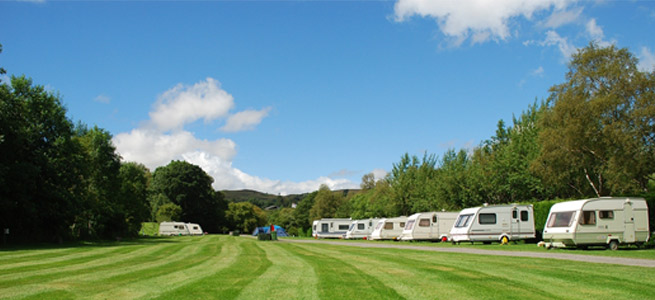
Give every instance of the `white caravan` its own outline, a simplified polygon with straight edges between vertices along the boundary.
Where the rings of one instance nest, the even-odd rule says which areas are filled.
[[[423,240],[450,241],[450,231],[459,213],[457,212],[423,212],[421,213],[417,213],[409,217],[402,233],[399,238],[401,240]]]
[[[189,235],[190,233],[185,223],[181,222],[161,222],[159,228],[159,235],[166,236],[168,236]]]
[[[200,225],[195,223],[187,223],[185,224],[188,230],[190,235],[203,235],[204,233]]]
[[[342,239],[345,235],[349,228],[352,222],[352,218],[324,218],[319,220],[314,220],[312,228],[312,236],[315,238],[337,238]]]
[[[352,222],[349,229],[346,234],[345,239],[367,239],[371,234],[380,219],[374,218],[375,219],[370,219],[356,220]]]
[[[642,198],[620,198],[604,197],[556,203],[552,206],[543,233],[544,242],[546,247],[579,247],[583,248],[592,245],[602,245],[614,250],[618,249],[619,244],[635,244],[639,246],[649,240],[649,220],[647,202]]]
[[[512,204],[510,205],[500,205],[484,206],[464,209],[460,212],[458,217],[450,232],[453,243],[459,243],[463,241],[474,242],[481,241],[486,243],[496,241],[506,243],[511,240],[517,240],[535,238],[534,214],[532,205],[524,205]]]
[[[390,218],[384,218],[380,220],[371,234],[370,239],[373,240],[395,240],[399,237],[403,230],[407,221],[407,216],[400,216],[402,217]]]

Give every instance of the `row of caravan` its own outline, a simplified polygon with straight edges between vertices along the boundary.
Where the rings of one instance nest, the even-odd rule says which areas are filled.
[[[336,238],[382,240],[423,240],[461,242],[504,242],[535,238],[534,214],[532,205],[514,205],[495,205],[467,208],[459,212],[424,212],[405,217],[357,220],[345,219],[321,219],[313,222],[313,238]],[[543,232],[543,242],[546,247],[583,247],[595,245],[604,245],[616,250],[619,244],[644,244],[650,237],[647,203],[643,198],[621,198],[604,197],[563,202],[552,205]]]
[[[414,214],[408,217],[404,216],[390,218],[355,220],[330,218],[313,221],[313,238],[331,238],[416,241],[421,240],[462,242],[460,241],[479,241],[516,240],[535,237],[532,205],[494,205],[466,209],[459,212],[424,212]]]

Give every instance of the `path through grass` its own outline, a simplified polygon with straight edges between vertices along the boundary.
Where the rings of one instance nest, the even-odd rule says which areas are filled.
[[[0,298],[5,299],[435,299],[444,298],[465,299],[530,298],[569,299],[592,298],[645,299],[655,294],[655,270],[647,268],[542,259],[431,252],[418,250],[365,248],[323,244],[296,244],[280,242],[261,242],[250,238],[212,235],[200,237],[178,237],[142,240],[134,242],[91,245],[45,249],[0,251]]]

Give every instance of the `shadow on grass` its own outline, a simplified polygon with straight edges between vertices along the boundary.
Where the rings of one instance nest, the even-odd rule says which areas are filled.
[[[32,242],[17,243],[0,246],[0,253],[5,252],[28,250],[48,250],[55,249],[78,248],[90,247],[91,248],[125,246],[140,245],[173,244],[183,242],[174,237],[140,237],[138,238],[125,239],[118,241],[101,240],[83,241],[69,241],[61,243],[48,243],[42,242],[38,243]]]

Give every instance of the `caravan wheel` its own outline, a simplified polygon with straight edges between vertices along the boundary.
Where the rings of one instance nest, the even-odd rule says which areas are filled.
[[[613,251],[619,250],[618,249],[619,244],[617,240],[613,240],[609,242],[608,248]]]

